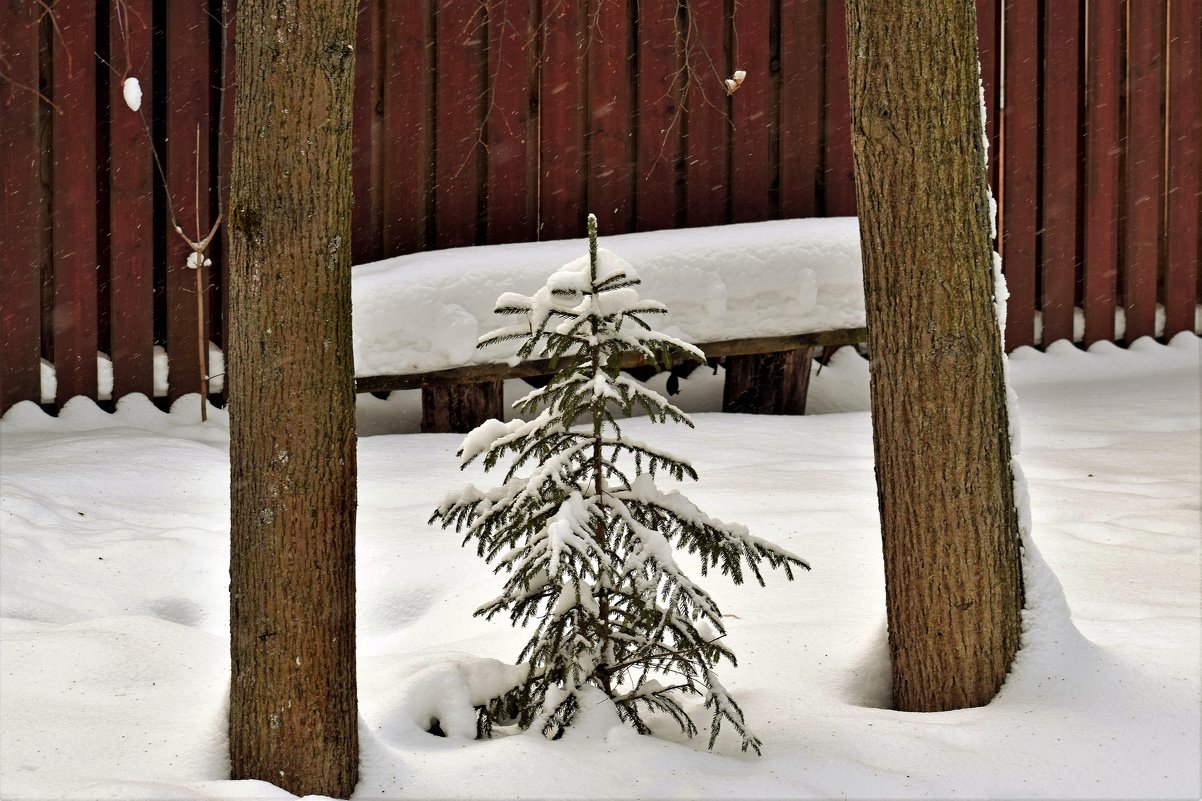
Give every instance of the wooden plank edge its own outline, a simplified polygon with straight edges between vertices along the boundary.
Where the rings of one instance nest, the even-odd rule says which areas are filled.
[[[419,389],[425,386],[472,383],[513,378],[524,378],[548,375],[555,372],[549,359],[525,361],[516,365],[501,363],[481,364],[422,373],[395,375],[367,376],[356,378],[356,393],[364,393]],[[858,344],[867,340],[866,328],[853,328],[774,337],[751,338],[699,344],[698,346],[709,358],[782,352],[804,347]],[[638,366],[645,363],[645,358],[631,352],[619,358],[617,364],[624,368]]]

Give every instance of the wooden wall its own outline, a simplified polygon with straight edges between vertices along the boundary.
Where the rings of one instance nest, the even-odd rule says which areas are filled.
[[[855,213],[848,111],[845,19],[841,0],[361,0],[357,44],[353,251],[357,263],[430,248],[581,236],[586,213],[598,213],[603,233]],[[203,317],[198,309],[195,273],[185,268],[188,245],[172,231],[173,219],[193,241],[215,221],[229,177],[229,139],[236,82],[232,0],[56,0],[45,7],[27,0],[0,0],[0,374],[0,410],[24,399],[38,400],[42,360],[58,371],[58,399],[99,393],[94,362],[98,350],[113,360],[114,396],[153,391],[153,347],[162,345],[170,358],[170,398],[199,387],[198,329],[220,347],[224,320],[220,234],[202,283]],[[1074,316],[1084,320],[1084,341],[1116,339],[1115,310],[1123,310],[1127,339],[1154,333],[1159,308],[1165,335],[1192,328],[1199,291],[1200,0],[977,0],[982,71],[1005,268],[1011,292],[1006,340],[1009,348],[1073,336]],[[122,79],[138,77],[146,97],[138,115],[121,101]],[[722,82],[740,68],[748,73],[738,92],[728,96]]]

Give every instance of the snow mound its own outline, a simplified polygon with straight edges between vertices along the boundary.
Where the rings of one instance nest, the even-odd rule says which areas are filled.
[[[527,668],[460,653],[425,653],[420,659],[392,659],[375,670],[363,671],[370,684],[361,692],[363,718],[374,726],[375,736],[383,744],[399,748],[422,742],[431,736],[430,729],[436,723],[448,739],[474,740],[476,736],[476,707],[513,688],[525,678]]]
[[[619,235],[602,238],[601,245],[635,267],[644,283],[640,293],[664,303],[671,312],[656,327],[669,335],[694,342],[783,335],[864,326],[864,306],[857,220],[850,218],[803,219]],[[353,289],[356,376],[419,373],[471,364],[503,361],[515,355],[517,343],[475,350],[478,337],[505,324],[493,311],[496,298],[509,291],[531,296],[557,269],[587,254],[586,239],[471,247],[408,255],[355,267]]]
[[[208,421],[202,423],[200,413],[200,394],[183,395],[173,403],[169,413],[165,413],[143,394],[137,393],[120,398],[113,413],[106,412],[94,401],[84,396],[73,397],[62,406],[56,417],[29,400],[14,405],[0,419],[7,434],[27,434],[95,431],[118,428],[132,428],[207,442],[224,442],[228,437],[229,422],[227,410],[207,404]]]

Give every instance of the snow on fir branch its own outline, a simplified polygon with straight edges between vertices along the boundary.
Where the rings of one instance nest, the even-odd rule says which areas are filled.
[[[699,559],[702,576],[716,568],[738,585],[750,576],[763,586],[763,567],[781,569],[791,581],[794,568],[809,568],[801,558],[750,534],[744,526],[710,518],[679,491],[662,491],[654,481],[660,471],[677,480],[698,478],[692,466],[663,449],[631,439],[620,430],[619,421],[641,408],[656,422],[694,423],[688,416],[657,393],[624,376],[611,363],[618,354],[634,352],[665,370],[678,358],[705,360],[695,346],[657,331],[648,320],[667,311],[661,303],[641,298],[636,289],[640,282],[631,265],[597,246],[596,217],[588,216],[589,254],[563,266],[532,297],[506,292],[497,301],[497,312],[521,319],[479,339],[481,347],[505,340],[522,340],[519,357],[549,357],[557,372],[547,385],[518,400],[513,407],[528,420],[490,420],[466,435],[458,454],[464,467],[480,459],[488,471],[508,460],[502,484],[486,491],[470,485],[447,496],[430,520],[464,534],[480,556],[507,577],[502,594],[477,609],[478,616],[506,615],[514,626],[531,626],[534,632],[518,657],[527,669],[524,681],[477,709],[480,734],[487,737],[494,725],[537,726],[545,735],[557,739],[572,724],[584,702],[602,692],[616,708],[618,716],[641,733],[649,733],[648,715],[665,714],[689,737],[698,733],[681,696],[700,696],[711,715],[709,742],[711,749],[724,722],[740,736],[742,749],[760,751],[761,742],[750,730],[739,707],[719,681],[713,669],[723,660],[735,665],[719,606],[680,568],[675,555],[683,550]]]

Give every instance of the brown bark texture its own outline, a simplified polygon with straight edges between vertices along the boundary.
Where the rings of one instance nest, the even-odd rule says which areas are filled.
[[[900,4],[887,0],[847,1],[853,138],[864,269],[876,470],[883,539],[894,708],[905,711],[934,711],[985,705],[1000,688],[1019,644],[1022,591],[1019,530],[1014,498],[1002,346],[995,306],[987,179],[982,129],[974,4],[958,0]]]
[[[354,611],[355,606],[354,546],[356,471],[350,268],[352,79],[354,74],[355,4],[352,0],[315,0],[302,4],[272,0],[238,0],[236,31],[238,75],[230,207],[229,398],[231,449],[231,627],[232,680],[229,731],[233,778],[265,780],[296,794],[348,798],[357,780],[358,758]]]

